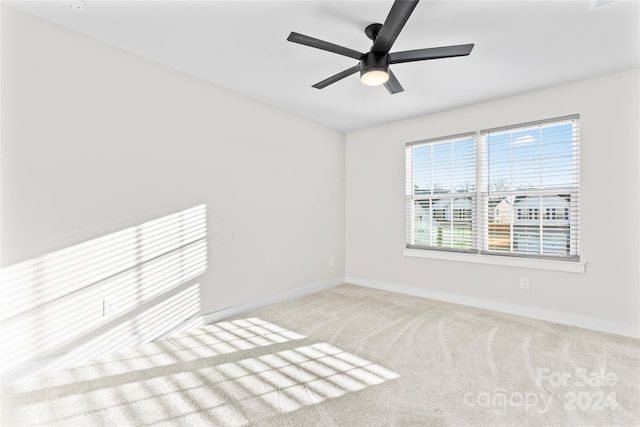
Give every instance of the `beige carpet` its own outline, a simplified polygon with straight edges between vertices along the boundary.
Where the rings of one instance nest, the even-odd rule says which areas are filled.
[[[129,350],[95,359],[70,369],[15,383],[3,390],[3,425],[146,426],[218,425],[223,426],[511,426],[524,425],[587,426],[640,426],[640,344],[637,340],[477,309],[348,285],[343,285],[309,296],[295,299]]]

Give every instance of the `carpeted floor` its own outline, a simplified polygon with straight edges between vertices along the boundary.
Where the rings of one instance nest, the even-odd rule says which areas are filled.
[[[156,342],[95,359],[69,369],[12,384],[3,391],[3,425],[148,426],[220,425],[225,426],[513,426],[524,425],[587,426],[640,426],[640,344],[638,340],[478,309],[348,285],[344,285],[268,307],[226,321],[198,328]]]

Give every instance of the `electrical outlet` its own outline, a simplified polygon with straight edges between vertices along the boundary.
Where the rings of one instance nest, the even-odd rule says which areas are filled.
[[[520,277],[520,289],[525,290],[530,290],[530,281],[529,277]]]
[[[103,316],[107,316],[111,315],[120,311],[120,303],[118,299],[103,299]]]
[[[331,257],[329,260],[329,267],[332,268],[334,267],[334,258]]]

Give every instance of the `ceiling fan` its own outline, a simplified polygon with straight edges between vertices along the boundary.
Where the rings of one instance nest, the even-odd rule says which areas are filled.
[[[421,49],[389,53],[394,43],[419,1],[420,0],[395,0],[384,24],[374,23],[365,28],[365,35],[374,42],[368,53],[363,53],[335,44],[295,32],[291,32],[287,40],[296,43],[335,53],[359,60],[359,64],[345,70],[315,84],[314,88],[321,89],[359,71],[361,75],[361,82],[366,85],[375,86],[383,84],[391,94],[402,92],[403,88],[391,70],[389,65],[400,63],[470,55],[475,44],[470,44]]]

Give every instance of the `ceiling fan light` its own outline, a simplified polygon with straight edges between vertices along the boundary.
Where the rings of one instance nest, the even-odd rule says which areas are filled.
[[[385,84],[389,79],[389,74],[387,69],[383,67],[372,67],[362,71],[361,76],[361,82],[366,85],[371,86],[377,86]]]

